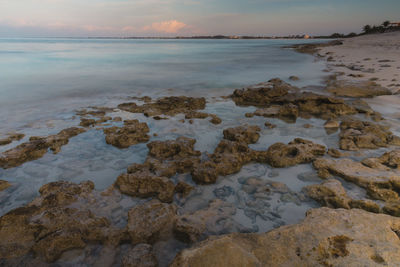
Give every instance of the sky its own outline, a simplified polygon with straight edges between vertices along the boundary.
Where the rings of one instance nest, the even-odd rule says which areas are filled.
[[[117,37],[140,36],[183,36],[206,35],[250,35],[277,36],[297,34],[323,35],[338,32],[343,33],[360,32],[362,27],[367,24],[381,24],[384,20],[400,21],[400,0],[221,0],[0,0],[0,37],[87,37],[102,36]]]

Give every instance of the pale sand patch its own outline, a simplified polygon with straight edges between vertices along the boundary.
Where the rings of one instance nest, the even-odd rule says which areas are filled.
[[[394,93],[400,92],[400,32],[394,32],[390,33],[366,35],[342,40],[344,44],[339,46],[323,47],[318,53],[327,58],[332,57],[328,62],[328,67],[333,71],[346,73],[339,79],[344,79],[360,81],[366,81],[372,79],[377,78],[376,82],[381,85],[388,88]]]

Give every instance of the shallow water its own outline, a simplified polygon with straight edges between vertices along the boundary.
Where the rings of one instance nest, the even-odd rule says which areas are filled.
[[[123,102],[129,101],[129,96],[150,96],[154,98],[167,95],[203,96],[208,100],[205,112],[217,114],[223,120],[220,125],[211,124],[208,119],[194,119],[193,124],[180,122],[184,115],[178,115],[167,120],[156,121],[143,115],[119,111],[108,114],[126,119],[137,119],[148,124],[152,141],[159,140],[171,140],[183,135],[197,140],[195,148],[203,152],[212,152],[223,137],[221,130],[245,124],[258,125],[262,129],[260,140],[249,147],[258,150],[265,150],[276,142],[289,142],[298,136],[331,147],[337,147],[338,133],[327,134],[323,128],[324,121],[317,119],[298,119],[296,123],[287,123],[277,119],[268,119],[261,117],[245,118],[244,113],[255,111],[254,107],[237,107],[232,101],[218,97],[231,94],[234,89],[279,77],[287,81],[290,75],[300,76],[300,81],[291,83],[300,87],[322,85],[324,64],[307,55],[297,53],[280,47],[300,41],[286,40],[112,40],[56,39],[0,39],[0,96],[0,134],[15,131],[27,134],[25,139],[0,148],[1,152],[28,140],[30,136],[55,134],[62,129],[79,124],[79,117],[75,117],[75,110],[91,106],[103,106],[114,107]],[[304,186],[322,182],[316,177],[310,163],[282,169],[274,169],[264,164],[248,164],[237,174],[219,178],[214,185],[197,186],[194,192],[185,200],[175,198],[179,213],[191,213],[207,207],[209,202],[218,198],[235,207],[235,212],[225,219],[230,227],[222,229],[209,229],[209,234],[219,234],[233,232],[264,232],[282,225],[296,223],[301,220],[308,209],[319,205],[305,198],[301,191]],[[104,190],[113,184],[118,176],[132,163],[143,163],[148,151],[146,144],[139,144],[126,149],[119,149],[105,143],[103,131],[94,128],[71,139],[58,154],[47,153],[43,158],[25,164],[19,167],[0,171],[0,179],[9,181],[14,185],[0,194],[0,215],[27,203],[37,196],[40,186],[53,181],[64,180],[78,183],[87,180],[93,181],[97,190]],[[100,216],[105,216],[122,228],[126,222],[126,211],[144,200],[119,195],[110,203],[103,203],[105,207],[90,207]],[[176,253],[185,245],[173,239],[168,241],[161,241],[154,246],[162,267],[166,266]],[[286,192],[256,193],[247,183],[251,177],[264,184],[279,182],[287,185]],[[63,265],[86,262],[80,251],[67,253],[59,262]],[[173,178],[183,180],[193,185],[189,174]],[[277,125],[275,129],[268,129],[263,125],[267,121]],[[312,124],[313,128],[304,128],[303,124]],[[116,125],[122,125],[121,121],[112,123]],[[355,195],[363,195],[356,190]]]

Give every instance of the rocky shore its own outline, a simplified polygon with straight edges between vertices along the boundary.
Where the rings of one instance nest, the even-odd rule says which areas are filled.
[[[68,266],[77,265],[100,266],[374,266],[396,266],[400,260],[400,137],[393,130],[393,122],[368,104],[368,99],[384,96],[397,97],[395,87],[375,81],[355,80],[332,69],[325,88],[319,92],[297,87],[278,79],[235,90],[228,96],[220,98],[220,102],[242,110],[243,114],[240,125],[225,127],[223,115],[210,112],[210,99],[185,96],[168,96],[155,99],[148,97],[133,97],[128,101],[113,107],[92,107],[75,112],[81,124],[63,130],[56,134],[25,139],[22,134],[12,133],[2,139],[0,145],[16,145],[0,154],[0,168],[12,169],[45,157],[48,152],[61,153],[74,139],[91,132],[101,133],[103,143],[119,151],[140,145],[147,147],[144,161],[129,164],[123,173],[112,178],[113,184],[105,190],[98,190],[92,181],[77,183],[62,180],[44,184],[40,188],[38,196],[23,206],[12,210],[0,217],[0,266]],[[168,134],[154,132],[154,125],[176,120],[182,125],[195,125],[203,121],[202,127],[211,127],[220,133],[212,150],[204,152],[196,139],[174,130],[175,138],[157,139],[159,135]],[[295,125],[297,130],[319,128],[330,142],[298,137],[264,146],[261,140],[279,131],[282,125]],[[348,40],[321,45],[308,45],[295,47],[300,52],[310,53],[331,63],[339,59],[326,50],[349,46],[357,41]],[[315,208],[308,210],[304,219],[296,224],[286,225],[281,205],[290,205],[297,209],[309,202]],[[280,180],[279,171],[283,172],[299,166],[306,166],[310,171],[306,173],[295,173],[298,179],[308,184],[297,191],[291,186],[297,181]],[[5,203],[17,185],[0,179],[0,203]],[[237,175],[254,166],[269,168],[260,175]],[[258,226],[270,224],[273,230],[267,232],[260,230]],[[237,183],[236,189],[228,184],[212,187],[222,181]],[[207,201],[200,201],[199,195],[206,194],[210,190]]]

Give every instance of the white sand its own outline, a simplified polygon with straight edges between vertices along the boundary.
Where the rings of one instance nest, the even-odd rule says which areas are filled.
[[[331,56],[334,60],[328,63],[329,69],[336,72],[342,72],[346,73],[340,79],[358,80],[362,81],[377,78],[376,82],[381,85],[391,90],[395,93],[400,91],[400,31],[391,33],[367,35],[343,40],[344,44],[339,46],[326,47],[321,49],[319,54],[327,58]],[[363,77],[352,77],[348,75],[361,76]]]

